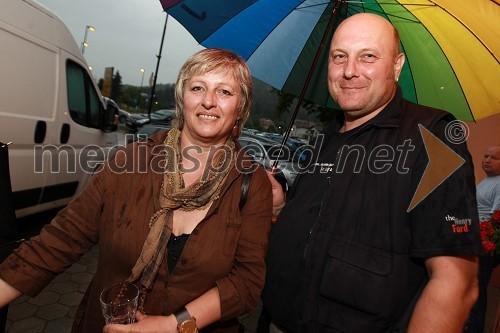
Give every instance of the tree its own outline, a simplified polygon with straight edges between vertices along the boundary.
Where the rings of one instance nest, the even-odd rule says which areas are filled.
[[[307,115],[311,115],[318,119],[321,123],[327,123],[332,120],[334,116],[339,110],[319,105],[303,99],[300,109],[306,111]],[[274,88],[272,88],[271,92],[278,96],[278,101],[275,112],[276,112],[276,117],[280,118],[283,114],[291,112],[295,108],[295,104],[299,100],[295,96],[288,93],[283,92]]]
[[[123,85],[122,92],[121,96],[120,97],[117,102],[125,109],[128,111],[135,111],[136,106],[138,101],[139,91],[139,87],[135,86],[127,85]]]
[[[122,82],[122,78],[118,70],[113,76],[112,81],[111,99],[118,101],[122,94],[122,88],[123,90]]]
[[[175,108],[175,98],[174,96],[175,84],[171,83],[167,84],[161,84],[157,85],[155,95],[156,95],[156,99],[158,103],[169,109],[171,109]]]

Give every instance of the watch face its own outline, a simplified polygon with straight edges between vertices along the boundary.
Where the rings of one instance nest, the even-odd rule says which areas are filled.
[[[198,331],[196,324],[196,321],[194,317],[191,317],[178,325],[178,329],[179,333],[197,333]]]

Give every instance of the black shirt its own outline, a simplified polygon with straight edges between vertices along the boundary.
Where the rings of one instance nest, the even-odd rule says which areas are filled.
[[[301,298],[297,296],[303,276],[303,261],[308,245],[313,226],[319,217],[324,204],[329,205],[325,201],[333,180],[332,175],[335,171],[336,166],[335,161],[342,146],[347,138],[352,134],[354,130],[343,133],[335,133],[327,137],[322,134],[314,146],[314,152],[306,170],[299,174],[287,197],[287,203],[279,215],[277,221],[271,229],[269,251],[276,252],[286,251],[288,255],[279,257],[280,264],[273,262],[276,258],[268,256],[266,264],[274,268],[279,265],[282,269],[278,283],[286,290],[295,291],[283,295],[289,299],[283,299],[281,303],[290,305],[279,309],[284,312],[279,317],[288,318],[287,322],[292,322],[293,312],[293,307],[298,307],[296,313],[300,313]],[[279,236],[285,231],[288,237],[284,238]],[[274,284],[272,281],[266,285]]]
[[[170,273],[174,268],[180,257],[190,234],[183,234],[176,237],[172,232],[168,243],[167,258],[168,269]]]
[[[472,255],[481,253],[472,161],[465,145],[447,141],[446,127],[454,118],[448,113],[414,104],[402,99],[400,90],[397,95],[382,112],[344,137],[336,135],[344,119],[335,119],[328,133],[333,133],[327,140],[317,162],[320,169],[300,175],[276,224],[272,227],[266,261],[267,266],[266,283],[262,296],[263,302],[277,324],[290,331],[327,332],[385,332],[404,327],[427,276],[424,259],[432,256],[453,255]],[[465,164],[458,168],[412,210],[407,210],[429,161],[421,132],[422,125],[465,160]],[[360,148],[363,163],[357,167],[356,155],[346,157],[343,150],[340,157],[336,154],[344,139],[348,148]],[[459,230],[453,225],[469,221],[468,228]],[[389,151],[393,164],[385,163],[384,151]],[[335,168],[332,173],[321,173],[321,162],[324,168]]]

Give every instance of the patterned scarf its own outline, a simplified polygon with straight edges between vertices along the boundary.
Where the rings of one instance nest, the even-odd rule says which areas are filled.
[[[140,255],[127,282],[133,282],[139,280],[146,289],[151,289],[162,262],[165,258],[166,247],[173,228],[173,212],[177,209],[188,211],[203,209],[219,198],[222,188],[228,176],[234,160],[235,146],[234,141],[229,137],[224,146],[214,149],[210,153],[207,164],[200,178],[189,186],[185,187],[182,175],[182,158],[179,146],[180,131],[174,128],[170,130],[165,140],[165,144],[167,151],[165,170],[161,186],[160,209],[154,213],[150,220],[149,225],[150,230]],[[168,156],[168,152],[175,152],[174,156]]]

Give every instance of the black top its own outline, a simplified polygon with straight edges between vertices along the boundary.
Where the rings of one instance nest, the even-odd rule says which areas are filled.
[[[329,191],[333,180],[332,175],[337,166],[336,161],[337,155],[345,141],[355,129],[344,133],[335,133],[326,137],[322,133],[314,144],[314,153],[305,172],[298,175],[294,185],[287,196],[287,203],[280,213],[271,233],[275,235],[288,234],[285,240],[282,236],[278,246],[288,255],[279,257],[281,274],[287,277],[279,281],[280,288],[289,291],[282,294],[281,304],[288,304],[287,307],[280,307],[286,317],[292,322],[293,312],[300,313],[302,298],[297,296],[297,291],[301,290],[300,282],[304,272],[304,261],[313,226],[320,217],[322,212],[328,204],[327,200]]]
[[[431,256],[454,255],[472,255],[481,253],[472,160],[464,143],[449,142],[446,126],[455,119],[448,113],[414,104],[402,99],[399,90],[397,95],[384,110],[365,124],[343,134],[337,133],[344,121],[341,114],[327,130],[325,142],[316,161],[307,172],[300,175],[291,190],[285,207],[271,230],[266,261],[267,271],[262,299],[274,322],[287,331],[300,332],[385,332],[404,327],[427,277],[424,261]],[[465,163],[457,169],[415,207],[409,211],[410,203],[429,161],[420,126],[426,129],[464,159]]]
[[[190,234],[184,234],[177,236],[172,233],[169,240],[168,245],[167,258],[167,262],[169,273],[173,270],[181,255]]]

